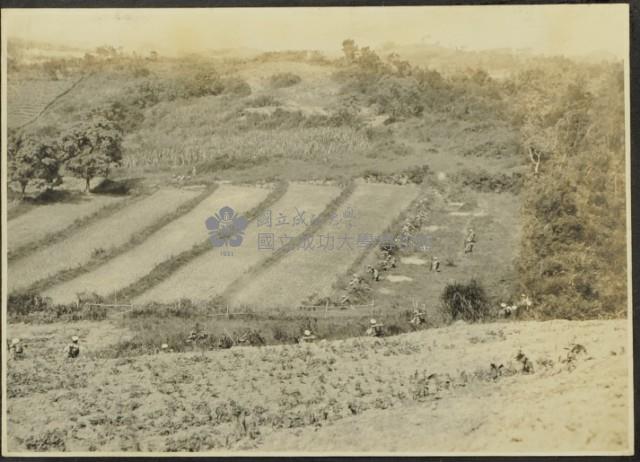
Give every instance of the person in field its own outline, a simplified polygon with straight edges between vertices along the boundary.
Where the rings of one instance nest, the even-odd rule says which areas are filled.
[[[316,338],[316,337],[311,331],[307,329],[308,330],[304,330],[303,334],[300,338],[299,343],[303,344],[304,343],[309,343],[313,342]]]
[[[464,243],[464,253],[467,254],[471,254],[476,241],[476,236],[475,231],[471,228],[469,228],[466,235]]]
[[[366,331],[366,335],[376,337],[381,337],[384,335],[383,324],[377,322],[376,319],[370,319],[370,324],[367,330]]]
[[[380,277],[378,269],[370,265],[367,268],[368,272],[371,273],[373,281],[379,281],[380,279]]]
[[[360,284],[361,280],[358,274],[356,273],[354,273],[350,282],[349,283],[349,288],[354,288],[358,286]]]
[[[440,272],[440,263],[438,257],[434,256],[432,258],[431,264],[430,271],[436,272]]]
[[[80,350],[78,343],[79,339],[77,336],[73,336],[71,340],[73,341],[70,344],[66,346],[65,350],[65,354],[67,358],[76,358],[79,356]]]
[[[21,343],[19,338],[13,338],[11,342],[11,344],[9,348],[10,353],[10,357],[13,359],[20,359],[23,357],[24,353],[24,349]]]
[[[425,313],[420,311],[417,308],[415,311],[414,309],[410,322],[414,327],[418,327],[419,326],[425,322]]]

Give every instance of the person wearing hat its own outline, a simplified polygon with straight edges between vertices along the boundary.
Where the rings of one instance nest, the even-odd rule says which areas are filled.
[[[79,356],[80,350],[78,343],[79,339],[78,337],[74,335],[71,339],[72,341],[65,349],[65,353],[68,359],[69,358],[76,358]]]
[[[20,342],[20,338],[13,338],[9,349],[10,351],[10,355],[12,359],[18,359],[23,357],[24,349]]]
[[[425,313],[422,312],[417,309],[416,308],[413,312],[410,322],[414,327],[418,327],[419,326],[423,323],[425,322]]]
[[[312,334],[313,333],[309,330],[307,329],[303,331],[303,336],[300,338],[299,343],[308,343],[313,342],[316,338],[316,336]]]
[[[369,336],[379,337],[383,336],[383,325],[372,318],[370,322],[369,328],[367,329],[366,334]]]
[[[431,271],[440,272],[440,263],[438,257],[434,256],[432,258],[431,265],[430,269]]]

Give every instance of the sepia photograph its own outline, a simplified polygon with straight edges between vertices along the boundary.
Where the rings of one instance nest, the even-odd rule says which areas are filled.
[[[483,455],[632,455],[634,450],[630,158],[629,4],[140,8],[1,8],[2,120],[2,452],[3,456],[200,455],[266,456]]]

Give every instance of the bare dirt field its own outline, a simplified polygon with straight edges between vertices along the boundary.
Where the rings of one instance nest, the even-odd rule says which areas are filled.
[[[213,248],[190,263],[181,268],[160,284],[133,300],[135,304],[153,301],[160,302],[171,302],[184,297],[193,300],[209,300],[220,293],[246,270],[273,253],[273,250],[258,248],[258,233],[273,234],[279,236],[285,234],[292,238],[304,230],[313,216],[317,216],[331,200],[339,194],[339,188],[331,186],[321,186],[303,183],[291,183],[284,197],[277,202],[270,208],[271,216],[271,225],[260,224],[255,219],[247,229],[242,245],[232,250],[234,255],[220,256],[220,249]],[[277,220],[280,215],[286,217],[287,223],[280,225]],[[307,223],[295,222],[299,212]]]
[[[81,229],[64,240],[53,245],[44,248],[21,259],[10,263],[11,272],[8,282],[9,291],[25,288],[37,281],[69,268],[80,266],[91,260],[93,252],[102,250],[106,251],[124,244],[130,240],[134,235],[166,214],[171,212],[182,204],[198,195],[198,191],[170,188],[158,191],[150,196],[134,203],[106,218],[96,221],[88,226]]]
[[[88,451],[207,451],[234,450],[356,453],[370,451],[435,453],[489,451],[493,454],[568,451],[627,452],[631,446],[629,420],[628,322],[624,320],[576,322],[565,321],[459,324],[381,339],[356,338],[305,345],[236,348],[221,351],[150,355],[116,359],[100,359],[100,352],[90,347],[98,338],[89,325],[76,324],[86,353],[76,360],[64,360],[60,351],[65,340],[54,327],[10,325],[10,336],[21,334],[33,359],[9,362],[8,374],[8,423],[11,427],[9,450]],[[63,334],[71,333],[67,323]]]
[[[204,224],[206,219],[216,213],[222,207],[233,203],[237,211],[247,211],[259,203],[269,192],[267,188],[246,187],[223,184],[209,198],[204,200],[188,213],[160,229],[141,244],[130,251],[115,258],[91,272],[45,291],[45,295],[60,303],[74,302],[77,293],[88,291],[101,295],[105,295],[128,286],[136,281],[152,270],[154,266],[169,258],[206,240],[208,234]]]

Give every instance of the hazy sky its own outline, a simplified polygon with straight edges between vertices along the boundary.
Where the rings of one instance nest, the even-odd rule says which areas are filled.
[[[310,8],[145,9],[2,10],[3,30],[6,36],[73,45],[88,48],[106,44],[144,51],[152,49],[169,54],[185,51],[199,51],[204,49],[244,47],[263,50],[314,49],[338,52],[343,38],[354,38],[359,45],[377,46],[389,40],[399,44],[433,43],[472,50],[500,48],[527,48],[539,53],[575,55],[604,51],[623,57],[628,55],[628,5],[611,5],[438,6],[406,7]]]

